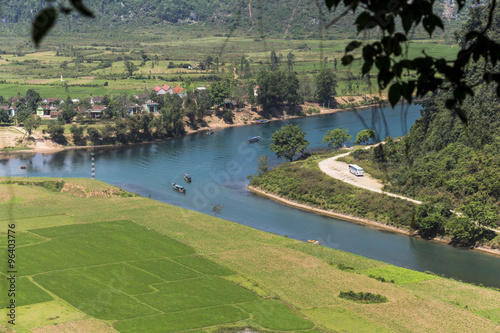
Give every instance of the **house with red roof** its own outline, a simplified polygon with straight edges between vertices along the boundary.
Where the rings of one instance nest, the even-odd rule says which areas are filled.
[[[164,83],[161,87],[159,86],[155,87],[154,90],[158,95],[164,95],[167,94],[165,93],[174,94],[174,89],[171,87],[165,84]]]
[[[184,88],[177,86],[174,88],[174,92],[177,94],[181,94],[181,93],[184,89]]]

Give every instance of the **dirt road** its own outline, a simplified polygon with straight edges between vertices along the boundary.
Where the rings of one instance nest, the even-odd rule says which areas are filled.
[[[322,171],[328,175],[352,185],[372,191],[403,199],[420,205],[423,202],[391,193],[382,191],[383,184],[378,180],[372,177],[364,171],[364,176],[355,176],[349,172],[348,164],[337,160],[340,158],[348,155],[352,152],[350,152],[338,155],[320,162],[319,166]]]

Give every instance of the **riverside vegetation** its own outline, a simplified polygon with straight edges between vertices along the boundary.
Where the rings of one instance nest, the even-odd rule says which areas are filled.
[[[124,196],[122,190],[98,181],[85,179],[21,178],[1,178],[0,190],[1,220],[16,224],[16,252],[19,257],[16,330],[29,331],[36,327],[65,330],[70,327],[79,331],[108,332],[115,330],[123,332],[159,332],[197,329],[201,332],[228,332],[249,327],[257,331],[281,331],[326,332],[346,330],[369,332],[417,331],[428,330],[443,332],[463,330],[481,332],[494,332],[500,323],[497,290],[467,284],[394,266],[348,253],[270,234],[211,216],[169,205],[138,196]],[[8,331],[7,316],[2,315],[1,329]],[[5,229],[1,229],[0,244],[6,245]],[[348,300],[344,296],[365,299],[360,302]],[[365,304],[371,298],[384,303]]]
[[[409,134],[400,140],[390,140],[385,144],[369,150],[358,150],[344,161],[354,161],[364,167],[369,173],[385,182],[385,190],[417,198],[427,202],[416,209],[416,217],[412,227],[419,230],[422,236],[428,238],[445,235],[449,235],[458,243],[472,244],[485,243],[494,248],[500,248],[500,237],[491,229],[499,229],[500,225],[499,211],[500,199],[500,138],[499,134],[500,120],[497,107],[499,100],[496,94],[498,88],[493,84],[481,83],[477,67],[470,65],[467,72],[467,80],[475,85],[474,91],[477,97],[466,99],[462,107],[464,113],[462,117],[446,109],[446,100],[450,98],[450,92],[437,92],[425,102],[421,117],[410,130]],[[495,14],[491,32],[491,36],[498,39],[500,31],[500,17]],[[465,26],[465,32],[472,21]]]

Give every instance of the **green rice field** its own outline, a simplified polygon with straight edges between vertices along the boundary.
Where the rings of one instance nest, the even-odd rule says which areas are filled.
[[[247,328],[260,332],[460,332],[496,332],[500,324],[499,291],[467,284],[393,266],[356,255],[263,232],[225,220],[176,207],[142,197],[122,197],[123,191],[101,182],[84,179],[65,179],[62,192],[55,192],[38,184],[52,179],[31,178],[29,183],[16,184],[16,177],[10,183],[0,183],[0,248],[7,248],[7,225],[14,223],[16,232],[16,332],[88,332],[93,333],[132,332],[176,332],[207,333],[236,332]],[[340,290],[384,295],[389,301],[370,305],[338,298]],[[0,298],[1,306],[0,332],[13,332],[13,326],[7,322],[9,296],[2,292]],[[0,273],[0,289],[9,289],[7,261],[2,261]]]

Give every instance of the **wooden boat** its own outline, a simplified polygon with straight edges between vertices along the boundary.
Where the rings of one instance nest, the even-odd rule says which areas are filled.
[[[250,144],[251,143],[256,142],[260,140],[260,136],[255,136],[257,137],[253,137],[248,140]]]
[[[175,184],[177,183],[172,183],[173,189],[179,192],[184,193],[186,192],[186,190],[183,186],[179,185]]]
[[[186,173],[184,173],[184,178],[186,182],[191,182],[191,180],[192,180],[190,175]]]

